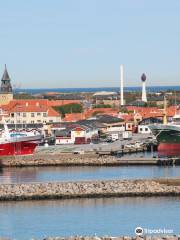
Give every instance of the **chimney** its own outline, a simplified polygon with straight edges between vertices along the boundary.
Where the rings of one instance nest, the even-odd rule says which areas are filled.
[[[124,91],[123,89],[124,85],[123,87],[124,82],[124,78],[123,65],[120,65],[120,96],[121,100],[120,101],[120,105],[123,106],[124,104]]]

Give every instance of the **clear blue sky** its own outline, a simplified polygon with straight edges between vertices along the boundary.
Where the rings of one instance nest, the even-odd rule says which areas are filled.
[[[118,86],[119,82],[119,65],[124,63],[125,71],[125,86],[138,86],[141,84],[139,79],[142,72],[145,72],[147,76],[147,85],[179,85],[180,79],[180,0],[31,0],[27,1],[23,0],[5,0],[0,3],[1,14],[0,21],[0,72],[2,75],[4,68],[5,62],[13,83],[18,84],[20,83],[22,88],[51,87],[109,87]]]

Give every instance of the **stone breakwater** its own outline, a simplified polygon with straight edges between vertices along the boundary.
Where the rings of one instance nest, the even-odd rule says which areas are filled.
[[[69,153],[71,154],[65,153],[67,154],[37,154],[26,156],[15,156],[1,157],[0,160],[0,166],[5,167],[14,167],[35,166],[110,166],[131,165],[157,165],[157,160],[155,159],[145,159],[141,158],[137,159],[123,159],[112,156],[100,156],[97,154],[75,154]]]
[[[109,236],[101,237],[95,236],[93,237],[87,236],[63,237],[47,237],[42,240],[180,240],[180,235],[172,235],[154,236],[150,235],[152,236],[140,236],[142,237],[137,236],[133,237],[129,236],[125,236],[113,237]],[[10,240],[9,238],[3,237],[1,238],[0,236],[0,240]]]
[[[23,200],[44,199],[83,198],[106,197],[123,197],[130,196],[128,197],[141,196],[180,196],[180,188],[179,179],[175,179],[170,181],[163,179],[149,180],[144,179],[142,180],[119,180],[97,181],[92,181],[70,182],[60,182],[42,183],[20,184],[0,184],[0,200]]]
[[[85,236],[67,237],[48,237],[43,240],[180,240],[180,236],[172,235],[174,236],[167,236],[163,235],[163,236],[144,236],[138,237],[140,236],[132,237],[128,236],[112,237],[108,236],[104,237],[96,237],[98,236],[92,237]]]

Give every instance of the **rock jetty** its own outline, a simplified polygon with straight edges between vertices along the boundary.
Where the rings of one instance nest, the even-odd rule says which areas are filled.
[[[165,235],[161,236],[154,236],[150,235],[152,236],[140,236],[142,237],[136,236],[135,237],[127,236],[114,237],[108,236],[103,237],[93,236],[95,237],[87,236],[82,236],[60,237],[47,237],[42,240],[180,240],[180,236],[176,235],[168,236]],[[11,240],[10,238],[2,237],[0,237],[0,240]],[[35,240],[34,237],[33,239]]]
[[[132,237],[128,236],[112,237],[111,236],[101,237],[93,236],[95,237],[84,236],[68,237],[48,237],[43,240],[180,240],[180,236],[172,235],[174,236],[167,236],[163,235],[163,236],[144,236],[139,237],[139,236]]]
[[[158,179],[154,180],[140,179],[135,180],[123,180],[91,181],[67,182],[36,183],[12,184],[0,184],[0,200],[20,200],[47,199],[80,198],[85,198],[108,197],[120,197],[149,196],[180,196],[180,179]]]
[[[157,159],[147,158],[146,159],[142,158],[134,159],[136,158],[118,158],[114,156],[107,156],[109,155],[99,156],[101,155],[90,153],[92,154],[79,154],[68,153],[64,154],[37,154],[26,156],[15,156],[1,157],[0,160],[0,166],[3,167],[15,167],[36,166],[111,166],[132,165],[155,165],[159,164]]]

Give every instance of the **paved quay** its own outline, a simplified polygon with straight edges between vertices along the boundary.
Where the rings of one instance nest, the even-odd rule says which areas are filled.
[[[158,160],[154,159],[147,159],[144,161],[145,159],[140,159],[142,158],[136,159],[132,158],[132,159],[117,158],[117,157],[105,155],[104,156],[92,153],[88,154],[80,154],[67,153],[63,154],[36,154],[28,156],[17,156],[1,157],[0,160],[0,165],[3,166],[10,167],[37,166],[91,166],[114,166],[124,164],[128,164],[128,161],[132,160],[132,163],[134,163],[138,160],[144,163],[146,162],[150,164],[156,164]]]
[[[7,200],[26,200],[55,199],[78,198],[85,198],[108,197],[120,197],[149,196],[180,196],[180,178],[172,178],[166,179],[148,179],[124,180],[90,181],[68,182],[57,182],[41,183],[19,184],[0,184],[0,201]]]
[[[108,155],[101,155],[93,153],[78,154],[70,153],[51,153],[43,154],[35,153],[37,154],[26,156],[16,156],[0,157],[0,167],[15,167],[38,166],[110,166],[133,165],[179,165],[180,163],[180,159],[169,159],[163,160],[165,159],[139,157],[127,156],[119,157]]]

